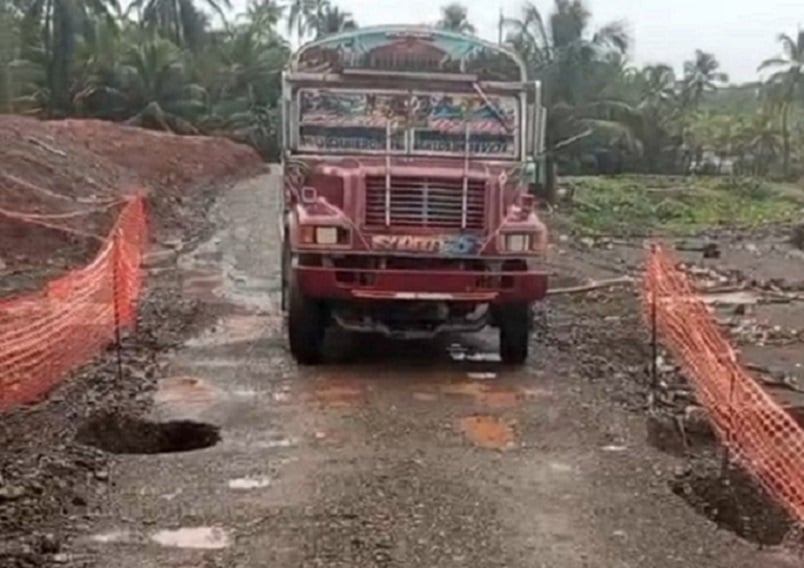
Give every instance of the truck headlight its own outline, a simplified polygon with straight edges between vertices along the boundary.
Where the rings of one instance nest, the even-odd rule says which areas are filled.
[[[320,226],[315,228],[315,240],[316,244],[327,245],[333,245],[338,244],[338,231],[337,227],[322,227]]]
[[[515,234],[509,234],[505,235],[505,247],[508,252],[527,252],[530,247],[530,235],[517,233]]]

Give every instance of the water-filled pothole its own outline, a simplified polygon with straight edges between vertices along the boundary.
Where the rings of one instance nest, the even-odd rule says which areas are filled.
[[[720,527],[731,531],[743,538],[762,545],[776,545],[781,543],[793,526],[793,522],[784,509],[771,498],[748,474],[733,465],[726,474],[721,474],[713,464],[706,472],[692,471],[679,476],[670,483],[674,493],[680,496],[697,511],[714,522]]]
[[[79,430],[76,437],[80,443],[96,447],[108,452],[118,454],[152,454],[185,452],[203,449],[217,444],[220,440],[219,428],[213,425],[190,421],[151,422],[138,418],[112,414],[100,414],[89,419]]]

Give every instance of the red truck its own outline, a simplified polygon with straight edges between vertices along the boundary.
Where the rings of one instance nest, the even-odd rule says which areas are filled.
[[[292,355],[301,364],[320,363],[325,330],[332,324],[351,331],[381,333],[395,338],[430,338],[442,333],[478,331],[489,325],[499,329],[501,361],[521,365],[528,355],[532,303],[543,300],[548,286],[544,263],[547,231],[537,214],[530,186],[540,181],[545,119],[539,82],[527,82],[524,65],[513,52],[474,37],[429,28],[385,25],[334,35],[303,46],[294,54],[283,78],[283,215],[282,299]]]

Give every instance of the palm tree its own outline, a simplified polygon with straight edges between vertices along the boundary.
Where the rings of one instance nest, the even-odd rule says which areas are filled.
[[[177,45],[188,46],[197,50],[208,24],[208,17],[197,8],[193,0],[133,0],[127,11],[134,9],[141,14],[141,24],[152,29],[157,29]],[[204,4],[226,22],[226,9],[231,9],[231,0],[204,0]]]
[[[647,65],[640,70],[627,70],[619,79],[627,84],[615,95],[631,103],[636,111],[636,119],[632,125],[633,131],[641,143],[642,151],[641,169],[649,172],[672,171],[680,138],[677,126],[680,118],[679,113],[677,82],[672,68],[666,65]]]
[[[123,45],[124,51],[120,59],[104,69],[104,74],[95,77],[96,83],[81,92],[79,99],[90,104],[100,96],[109,106],[103,110],[113,113],[118,120],[124,120],[130,124],[183,133],[198,133],[191,123],[200,117],[205,107],[206,92],[199,86],[191,82],[187,62],[182,50],[166,39],[153,36],[147,39]]]
[[[747,145],[753,156],[753,170],[756,175],[766,175],[771,165],[777,162],[779,155],[783,155],[784,149],[784,144],[773,118],[764,112],[759,112],[754,118],[747,131]]]
[[[28,33],[25,57],[39,62],[45,71],[45,83],[42,90],[47,101],[47,112],[52,115],[65,115],[70,112],[71,90],[71,67],[79,34],[85,27],[89,19],[93,17],[103,18],[111,23],[115,22],[112,14],[120,11],[116,0],[34,0],[25,6],[23,30]]]
[[[243,17],[248,24],[258,30],[275,33],[275,27],[284,15],[285,7],[276,0],[250,0],[246,11]]]
[[[288,33],[295,33],[300,40],[311,32],[316,33],[315,23],[321,21],[323,13],[329,5],[329,0],[289,0],[289,7],[287,21],[287,29]]]
[[[466,33],[470,34],[475,32],[475,27],[468,21],[468,10],[464,5],[458,2],[453,2],[441,8],[442,16],[440,20],[437,24],[437,28],[460,33]]]
[[[74,86],[72,100],[73,112],[81,116],[89,116],[120,121],[126,117],[125,99],[120,81],[124,56],[129,48],[145,38],[138,28],[130,24],[119,28],[114,22],[110,23],[104,19],[95,19],[89,23],[89,27],[80,39],[77,46],[74,59]]]
[[[289,46],[272,25],[265,25],[267,15],[250,10],[238,25],[230,27],[221,38],[219,44],[195,64],[197,77],[204,84],[210,100],[208,112],[199,125],[204,131],[227,135],[241,142],[252,144],[266,159],[275,159],[279,153],[278,127],[281,116],[278,103],[281,95],[281,73],[289,55]],[[261,8],[268,8],[268,2],[263,2]]]
[[[783,56],[769,59],[760,64],[759,70],[772,69],[777,69],[767,80],[767,89],[768,99],[771,107],[780,113],[783,145],[783,169],[785,177],[790,175],[790,156],[791,152],[789,120],[791,111],[796,100],[800,100],[804,89],[804,31],[800,31],[795,39],[785,34],[780,35],[779,39],[783,47]]]
[[[356,29],[357,25],[350,12],[342,11],[337,7],[329,5],[325,5],[321,11],[312,15],[310,19],[310,24],[315,32],[315,39],[319,39],[328,35],[345,31]]]
[[[14,94],[12,80],[12,64],[18,57],[19,27],[17,21],[17,16],[10,5],[0,3],[0,113],[12,113]]]
[[[663,64],[648,65],[643,68],[640,74],[642,79],[642,84],[638,95],[642,103],[652,106],[656,106],[674,102],[676,95],[676,79],[674,71],[669,65]]]
[[[682,90],[685,107],[689,109],[697,109],[705,94],[714,92],[724,83],[728,81],[728,75],[719,71],[720,65],[715,56],[701,50],[696,50],[694,59],[684,63],[684,76],[682,82]]]
[[[615,23],[609,24],[590,34],[588,28],[590,14],[581,0],[555,0],[553,13],[546,20],[536,6],[529,1],[524,4],[520,18],[503,20],[509,31],[507,41],[524,58],[531,79],[540,79],[544,86],[544,103],[548,110],[547,139],[547,172],[553,172],[555,160],[578,163],[583,154],[594,153],[612,146],[636,147],[636,141],[629,125],[634,113],[632,108],[622,100],[607,96],[612,78],[622,74],[627,37],[621,24]],[[548,186],[548,200],[552,195],[552,186]],[[547,177],[551,184],[555,181],[552,175]]]

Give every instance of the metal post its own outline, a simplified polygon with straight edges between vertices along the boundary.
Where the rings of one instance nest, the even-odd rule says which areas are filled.
[[[386,121],[386,160],[385,164],[386,168],[385,185],[385,222],[386,226],[391,226],[391,123],[390,119]]]
[[[112,296],[114,316],[114,329],[116,348],[117,376],[118,380],[122,381],[123,375],[122,349],[121,328],[121,322],[118,299],[120,249],[119,228],[114,232],[112,255],[113,267],[113,287]]]
[[[655,391],[658,387],[658,342],[657,319],[657,303],[655,290],[651,292],[651,350],[652,360],[651,365],[652,389]]]
[[[735,412],[734,405],[735,383],[735,374],[732,370],[730,378],[730,385],[728,405],[728,428],[725,434],[725,441],[723,449],[723,454],[721,464],[721,478],[727,475],[729,471],[729,466],[730,458],[729,447],[733,439],[735,427],[735,421],[734,416]]]
[[[468,120],[465,124],[465,141],[464,164],[463,178],[462,195],[462,214],[461,229],[467,229],[468,205],[468,185],[469,163],[470,141],[470,126]]]

